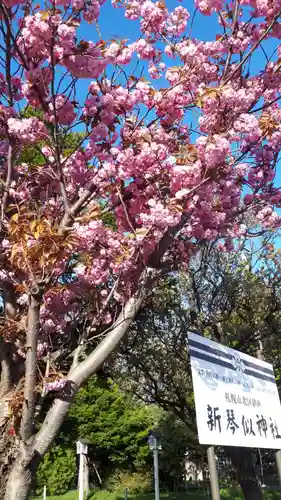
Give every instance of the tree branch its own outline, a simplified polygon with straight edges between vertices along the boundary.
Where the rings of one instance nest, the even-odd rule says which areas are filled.
[[[53,132],[53,136],[55,147],[55,155],[57,167],[59,172],[59,176],[61,193],[64,205],[65,213],[67,214],[70,208],[67,194],[65,181],[64,174],[61,163],[61,150],[59,142],[59,136],[58,113],[56,100],[55,83],[55,69],[54,46],[54,32],[53,35],[53,42],[51,48],[51,68],[52,72],[51,85],[51,96],[52,100],[54,121]]]
[[[7,281],[2,280],[1,285],[0,285],[3,291],[4,313],[6,318],[9,318],[14,319],[16,315],[17,311],[16,293],[15,293],[13,285]]]
[[[11,185],[13,173],[13,148],[12,144],[9,144],[8,148],[7,167],[7,174],[6,179],[3,196],[2,199],[1,216],[1,220],[3,224],[3,222],[8,202],[9,190]]]
[[[41,296],[37,295],[30,295],[29,300],[27,327],[26,360],[24,395],[23,414],[21,424],[21,436],[24,441],[28,440],[32,436],[36,399],[36,390],[35,392],[37,373],[37,349],[38,337],[40,322],[40,312]]]
[[[40,429],[35,438],[33,446],[34,454],[42,456],[46,451],[53,441],[78,390],[82,383],[86,381],[102,365],[109,355],[117,346],[128,330],[140,309],[142,303],[144,299],[151,290],[154,283],[157,278],[157,272],[154,270],[145,270],[142,275],[140,280],[138,289],[134,295],[129,299],[118,318],[104,339],[88,357],[69,373],[67,384],[60,395],[54,402],[47,415]]]
[[[72,206],[69,210],[69,211],[65,213],[63,219],[61,220],[60,227],[61,231],[63,232],[67,230],[75,216],[79,213],[83,206],[89,199],[93,193],[96,187],[95,185],[92,185]]]
[[[222,85],[225,86],[236,74],[243,66],[244,64],[250,57],[253,53],[259,46],[261,43],[266,37],[274,25],[277,21],[281,14],[281,10],[279,10],[277,14],[274,17],[271,22],[266,29],[263,34],[258,41],[254,44],[246,55],[234,70],[225,80]]]
[[[2,396],[10,390],[12,386],[12,357],[11,359],[12,351],[12,346],[9,342],[5,342],[1,338],[0,347],[0,359],[1,371],[0,392],[0,396]]]

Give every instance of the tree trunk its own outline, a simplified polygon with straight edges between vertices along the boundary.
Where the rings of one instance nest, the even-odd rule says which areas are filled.
[[[233,465],[237,472],[238,481],[241,487],[245,500],[263,500],[263,495],[261,487],[256,472],[254,464],[252,450],[248,448],[236,448],[230,447],[226,449],[226,450],[231,459]]]
[[[8,439],[2,447],[0,455],[0,496],[1,500],[26,500],[31,482],[32,478],[31,469],[31,465],[32,461],[28,459],[24,459],[19,449],[19,443],[13,440],[12,441]]]
[[[151,290],[159,272],[154,270],[145,270],[140,278],[138,290],[130,297],[116,321],[104,338],[90,355],[70,370],[65,386],[58,392],[37,434],[29,437],[26,441],[22,440],[18,443],[16,451],[10,458],[5,466],[5,480],[6,488],[4,493],[0,482],[0,500],[26,500],[39,463],[41,459],[52,444],[59,430],[79,388],[90,376],[94,374],[118,345],[138,313],[144,299]],[[9,414],[6,403],[2,409],[0,400],[0,428],[0,436],[7,436],[5,422],[9,420]],[[26,421],[28,423],[26,435],[29,436],[34,407],[33,394],[28,390],[32,405],[31,415],[27,414],[28,407],[24,412],[27,416]],[[33,372],[33,357],[30,361],[30,372]],[[0,481],[2,465],[0,461]],[[1,419],[4,426],[1,430]],[[2,454],[5,458],[5,449]]]
[[[9,478],[6,486],[6,490],[4,500],[26,500],[29,492],[32,480],[32,476],[31,471],[28,465],[23,465],[21,458],[17,458],[15,462],[13,467],[9,475]]]

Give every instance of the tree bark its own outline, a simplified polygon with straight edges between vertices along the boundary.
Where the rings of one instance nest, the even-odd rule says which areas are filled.
[[[12,384],[12,344],[8,342],[3,341],[3,339],[0,339],[0,364],[1,368],[0,391],[0,397],[7,393],[7,392],[11,390]]]
[[[16,460],[10,474],[7,482],[5,495],[4,500],[26,500],[29,492],[32,479],[32,474],[31,470],[30,465],[28,466],[20,455]]]
[[[24,399],[23,412],[21,424],[21,436],[24,441],[28,440],[32,434],[34,422],[34,416],[36,400],[36,391],[35,391],[37,379],[37,352],[38,336],[40,324],[40,309],[41,295],[36,296],[32,295],[29,298],[28,317],[26,343],[26,363],[25,376]]]
[[[237,472],[238,481],[241,487],[245,500],[263,500],[264,497],[262,491],[256,472],[254,464],[252,450],[248,448],[238,448],[230,447],[226,449],[226,450],[231,459],[233,465]]]
[[[18,471],[19,459],[20,455],[19,450],[19,442],[13,437],[9,436],[8,432],[8,425],[2,422],[2,425],[0,425],[0,496],[1,500],[6,498],[5,494],[13,491],[11,485],[15,479],[15,474],[11,475],[11,473],[14,469]],[[18,477],[15,484],[19,484]],[[14,466],[17,462],[17,467]],[[19,476],[18,472],[16,476]]]

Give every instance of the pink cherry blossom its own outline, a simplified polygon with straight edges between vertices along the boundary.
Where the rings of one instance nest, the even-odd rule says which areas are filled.
[[[9,118],[7,122],[8,128],[9,133],[16,137],[24,143],[33,143],[37,142],[41,139],[45,139],[49,136],[46,128],[44,124],[36,118],[21,119],[13,118]]]
[[[58,391],[62,389],[65,385],[67,381],[66,379],[59,379],[53,382],[49,382],[45,384],[45,391],[47,392]]]

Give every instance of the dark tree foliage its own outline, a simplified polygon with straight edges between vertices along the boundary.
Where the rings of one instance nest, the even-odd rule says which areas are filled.
[[[198,446],[192,385],[188,355],[187,338],[188,330],[196,331],[211,339],[255,356],[264,358],[274,364],[277,380],[280,376],[281,281],[280,251],[276,251],[271,242],[265,241],[258,249],[244,246],[239,253],[229,255],[217,252],[214,246],[207,244],[190,264],[184,275],[174,274],[163,279],[161,287],[147,300],[120,351],[114,358],[116,374],[121,374],[122,385],[129,387],[144,401],[157,404],[170,411],[185,424],[189,434],[189,445],[198,455],[202,454],[202,447]],[[250,450],[239,450],[235,453],[229,450],[246,498],[262,498],[258,484]]]

